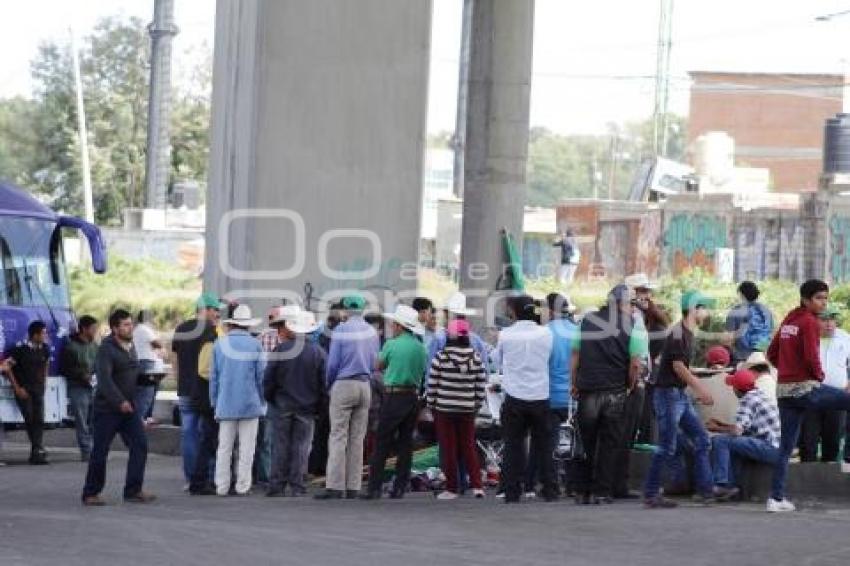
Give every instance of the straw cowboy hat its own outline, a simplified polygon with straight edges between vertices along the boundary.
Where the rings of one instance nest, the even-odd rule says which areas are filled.
[[[261,320],[252,317],[252,312],[249,306],[245,305],[239,305],[234,310],[231,318],[226,319],[222,321],[224,324],[246,328],[254,327],[260,324]]]
[[[287,321],[287,326],[293,333],[300,334],[310,334],[314,332],[318,329],[318,325],[316,321],[314,313],[307,311],[299,311],[293,318]]]
[[[288,323],[292,321],[302,312],[300,307],[297,305],[286,305],[274,308],[270,314],[269,326],[273,326],[282,323]]]
[[[451,313],[466,316],[473,316],[478,314],[478,310],[467,307],[467,298],[465,294],[461,292],[455,292],[447,298],[444,309]]]
[[[424,334],[425,330],[423,326],[419,322],[418,317],[419,315],[417,311],[411,307],[404,305],[398,305],[393,313],[383,313],[384,317],[397,323],[416,334],[420,335]]]

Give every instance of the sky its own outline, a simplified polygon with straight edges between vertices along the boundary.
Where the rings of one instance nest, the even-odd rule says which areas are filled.
[[[647,119],[652,114],[659,0],[536,0],[531,110],[531,125],[544,127],[559,133],[603,133],[608,123]],[[671,111],[685,115],[688,101],[688,70],[766,72],[841,72],[841,58],[850,58],[850,14],[829,22],[815,22],[816,16],[850,10],[850,0],[675,0],[673,19],[673,46],[671,56]],[[78,35],[86,35],[99,18],[112,15],[137,16],[150,21],[154,0],[0,0],[0,97],[30,94],[29,65],[41,40],[67,40],[72,22]],[[462,0],[434,0],[428,131],[454,130],[457,89]],[[175,0],[175,19],[181,31],[174,39],[175,81],[182,82],[194,63],[192,55],[202,43],[213,44],[215,0]]]

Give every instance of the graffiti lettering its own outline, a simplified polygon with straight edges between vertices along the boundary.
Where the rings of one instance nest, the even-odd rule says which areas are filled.
[[[714,259],[717,248],[727,247],[727,223],[725,218],[714,215],[680,213],[671,217],[664,234],[664,244],[666,258],[674,274],[678,274],[688,268],[699,267],[710,272],[714,272]]]
[[[829,268],[829,273],[832,279],[833,283],[842,283],[850,281],[850,250],[847,249],[850,244],[850,217],[846,217],[834,215],[829,219],[830,245]]]

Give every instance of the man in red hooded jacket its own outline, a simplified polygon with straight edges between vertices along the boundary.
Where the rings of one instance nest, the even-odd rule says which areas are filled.
[[[785,483],[790,455],[797,443],[802,419],[806,409],[850,410],[850,393],[843,390],[823,385],[824,374],[819,358],[820,334],[817,316],[826,309],[829,298],[829,287],[825,282],[818,280],[809,280],[800,287],[801,306],[791,311],[782,322],[767,351],[767,359],[778,369],[778,382],[777,393],[781,424],[781,441],[779,458],[774,469],[770,498],[767,503],[767,512],[787,512],[795,510],[795,506],[785,498]]]

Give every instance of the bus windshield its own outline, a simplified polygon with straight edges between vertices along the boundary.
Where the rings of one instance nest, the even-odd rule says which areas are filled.
[[[0,306],[42,306],[65,309],[70,308],[70,302],[62,248],[54,238],[54,233],[57,229],[56,222],[46,220],[29,218],[2,217],[0,221]]]

